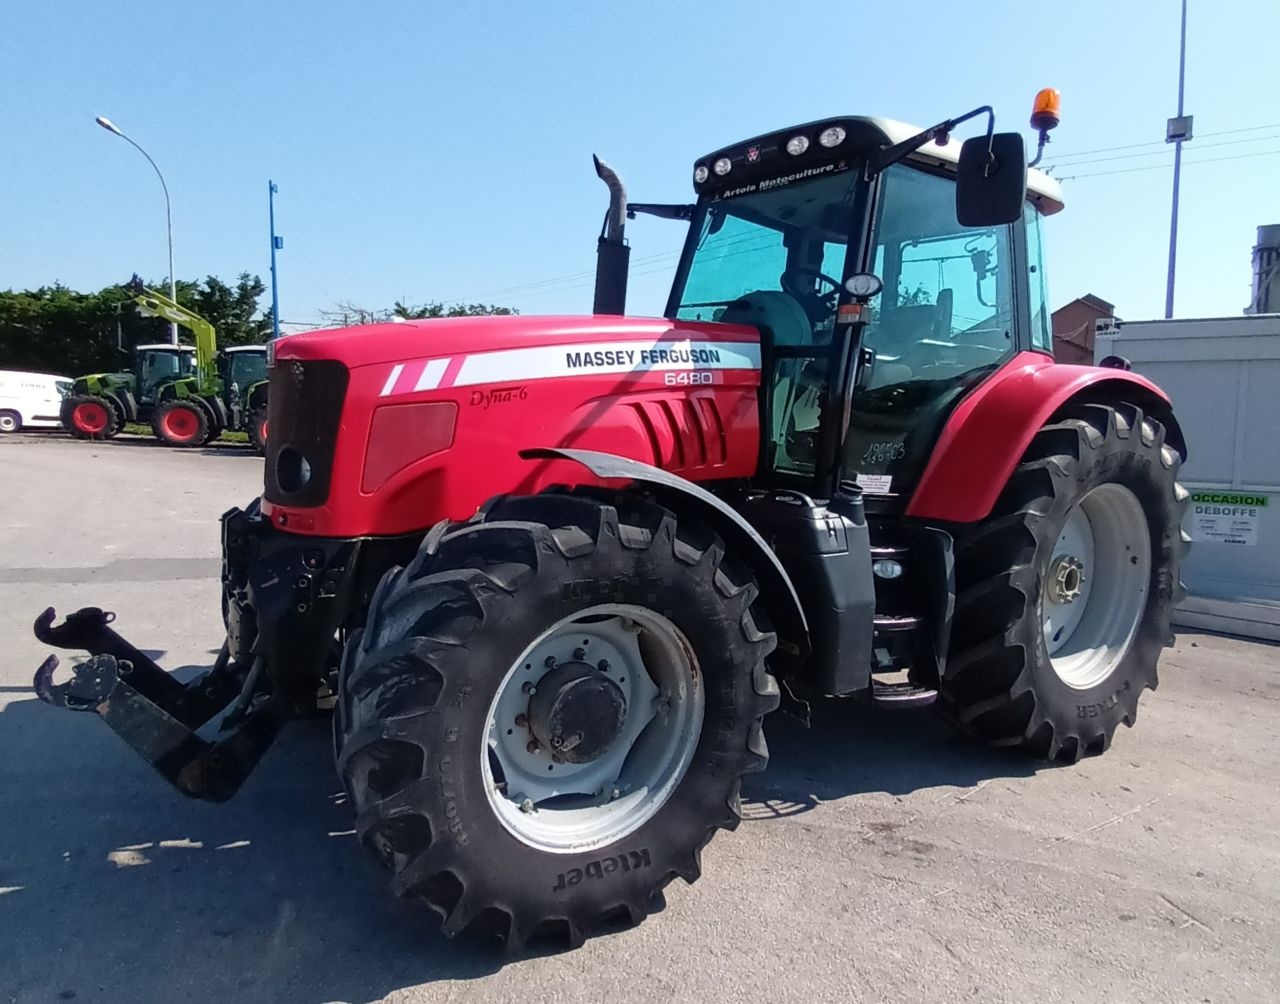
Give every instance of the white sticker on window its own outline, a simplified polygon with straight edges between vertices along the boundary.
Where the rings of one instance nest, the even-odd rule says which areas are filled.
[[[872,475],[860,473],[856,475],[856,484],[868,494],[891,494],[892,475]]]

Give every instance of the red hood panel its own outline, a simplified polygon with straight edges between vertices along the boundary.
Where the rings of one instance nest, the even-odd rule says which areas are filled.
[[[444,318],[369,325],[316,331],[289,336],[277,343],[277,359],[334,359],[352,368],[407,359],[566,343],[637,339],[704,340],[758,342],[760,334],[753,328],[738,325],[615,316],[500,316]]]

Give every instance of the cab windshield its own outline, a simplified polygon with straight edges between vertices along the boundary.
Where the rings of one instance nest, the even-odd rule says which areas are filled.
[[[747,324],[768,332],[773,361],[770,385],[764,388],[769,427],[765,445],[768,467],[784,473],[809,474],[815,467],[823,389],[853,216],[852,202],[862,174],[856,169],[700,204],[693,221],[694,247],[668,313],[679,319]]]

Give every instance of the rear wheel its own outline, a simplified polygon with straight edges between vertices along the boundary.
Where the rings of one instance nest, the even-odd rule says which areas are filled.
[[[1181,458],[1164,441],[1164,428],[1133,406],[1081,405],[1040,431],[1007,485],[991,517],[959,543],[956,562],[957,594],[951,650],[939,694],[961,726],[994,744],[1019,746],[1037,756],[1073,761],[1086,754],[1105,751],[1120,724],[1133,725],[1141,692],[1157,685],[1157,662],[1161,649],[1171,643],[1170,609],[1180,597],[1179,568],[1186,546],[1180,523],[1189,495],[1176,481]]]
[[[637,923],[660,902],[659,891],[674,878],[697,879],[701,849],[719,828],[733,829],[740,820],[739,779],[767,762],[760,718],[778,704],[777,687],[763,664],[776,639],[758,628],[751,609],[758,589],[714,536],[680,525],[665,508],[630,502],[614,506],[581,495],[549,494],[533,497],[500,497],[468,524],[429,535],[415,561],[386,575],[373,600],[368,628],[349,642],[341,672],[337,720],[338,768],[354,806],[358,836],[393,873],[394,891],[423,898],[443,916],[446,934],[468,930],[496,935],[515,947],[531,936],[548,935],[576,944],[593,928],[610,922]]]
[[[268,420],[266,406],[254,410],[250,416],[248,426],[248,432],[251,443],[256,451],[265,457],[268,432]]]
[[[21,417],[17,412],[9,410],[0,411],[0,433],[10,433],[20,431],[22,424]]]
[[[119,432],[121,424],[120,418],[110,400],[102,395],[71,395],[62,403],[61,418],[64,426],[74,438],[96,440],[109,438]]]
[[[195,447],[203,445],[209,439],[210,421],[203,407],[196,402],[186,399],[170,399],[157,406],[152,417],[152,425],[155,437],[170,446],[181,447]]]

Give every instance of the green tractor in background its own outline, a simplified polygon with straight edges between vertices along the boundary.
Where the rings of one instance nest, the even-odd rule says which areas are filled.
[[[125,372],[94,374],[77,377],[61,408],[60,416],[63,426],[74,438],[99,440],[115,437],[127,422],[148,422],[155,402],[157,388],[170,381],[190,375],[195,369],[195,350],[189,346],[162,343],[138,345],[133,351],[133,369]]]
[[[164,295],[146,288],[136,274],[126,287],[143,315],[163,318],[192,332],[195,346],[147,345],[135,349],[135,373],[94,375],[77,379],[62,411],[63,424],[77,438],[108,438],[118,433],[126,421],[150,422],[156,438],[170,446],[198,447],[218,438],[225,431],[245,431],[260,454],[265,452],[267,421],[267,364],[265,345],[231,347],[218,354],[215,329],[208,321]]]

